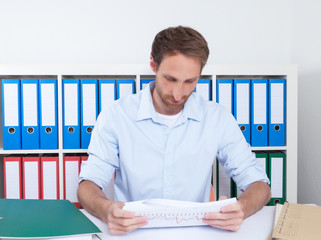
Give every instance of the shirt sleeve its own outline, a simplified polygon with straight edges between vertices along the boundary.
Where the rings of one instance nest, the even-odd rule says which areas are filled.
[[[218,149],[217,158],[220,163],[225,169],[226,174],[230,177],[232,177],[238,188],[244,191],[248,186],[254,182],[259,181],[270,183],[270,182],[262,166],[256,161],[255,154],[251,151],[250,146],[246,141],[236,121],[232,115],[226,111],[223,111],[225,116],[221,134],[221,141]]]
[[[108,185],[114,175],[115,169],[119,167],[118,148],[118,143],[117,138],[113,130],[113,126],[112,115],[111,111],[108,107],[107,111],[102,111],[98,118],[91,137],[90,143],[88,149],[88,160],[82,163],[81,170],[79,177],[79,182],[85,180],[89,180],[93,182],[98,185],[101,189],[105,189]]]

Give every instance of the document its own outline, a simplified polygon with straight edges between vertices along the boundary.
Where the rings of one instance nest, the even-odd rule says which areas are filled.
[[[276,238],[280,238],[288,240],[311,240],[320,239],[321,233],[320,223],[321,221],[321,206],[315,206],[300,204],[291,203],[285,202],[283,206],[275,227],[273,231],[272,237]]]
[[[206,213],[215,212],[220,212],[221,207],[235,203],[237,201],[236,198],[231,198],[225,200],[210,202],[203,203],[182,201],[163,199],[151,199],[139,201],[129,202],[125,203],[124,210],[135,212],[135,216],[146,216],[148,219],[148,224],[142,227],[145,228],[168,227],[191,226],[202,225],[206,225],[202,220]]]

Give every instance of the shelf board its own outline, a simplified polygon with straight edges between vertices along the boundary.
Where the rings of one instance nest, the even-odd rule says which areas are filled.
[[[87,153],[87,149],[63,149],[63,151],[62,149],[63,153]]]
[[[268,146],[264,147],[251,147],[251,150],[254,151],[284,151],[288,150],[288,147],[286,146]]]
[[[6,150],[0,149],[0,154],[53,154],[51,153],[58,154],[59,152],[59,150],[58,149],[48,150],[39,149],[31,150]]]

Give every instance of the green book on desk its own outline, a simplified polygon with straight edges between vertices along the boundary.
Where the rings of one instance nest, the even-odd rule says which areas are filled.
[[[55,237],[79,235],[100,233],[101,231],[81,212],[68,200],[40,200],[18,199],[0,199],[0,226],[0,238],[34,238]]]

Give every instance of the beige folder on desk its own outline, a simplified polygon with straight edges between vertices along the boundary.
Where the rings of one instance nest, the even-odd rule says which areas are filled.
[[[282,210],[276,225],[273,231],[272,237],[277,239],[294,240],[315,240],[320,239],[321,233],[321,206],[316,206],[300,204],[288,203],[286,202],[282,208]]]

